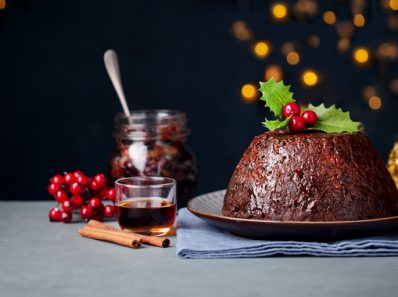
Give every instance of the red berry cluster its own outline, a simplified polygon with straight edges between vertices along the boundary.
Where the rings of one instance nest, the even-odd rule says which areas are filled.
[[[290,131],[294,133],[298,133],[302,132],[307,126],[315,125],[318,120],[318,118],[315,112],[311,110],[305,110],[302,114],[299,104],[292,102],[294,103],[287,103],[283,108],[283,114],[287,119],[287,117],[291,117],[288,124]]]
[[[49,213],[49,218],[51,222],[61,221],[68,224],[72,219],[72,211],[79,210],[80,215],[83,220],[87,220],[91,219],[101,220],[105,217],[114,217],[115,213],[114,200],[115,202],[115,188],[107,188],[107,180],[104,174],[100,173],[91,178],[85,175],[81,170],[67,173],[63,175],[56,175],[51,178],[48,187],[48,191],[54,198],[58,202],[58,206],[51,209]],[[103,200],[110,200],[110,204],[104,205]]]

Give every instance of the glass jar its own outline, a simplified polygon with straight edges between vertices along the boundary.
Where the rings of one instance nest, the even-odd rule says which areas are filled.
[[[115,139],[115,143],[110,160],[109,175],[113,181],[121,177],[142,176],[161,176],[174,178],[177,182],[177,208],[184,207],[192,196],[196,188],[197,167],[195,157],[186,141],[190,131],[186,126],[187,119],[184,112],[172,110],[143,110],[141,111],[133,111],[130,117],[127,117],[123,114],[118,114],[115,118],[115,129],[113,135]]]

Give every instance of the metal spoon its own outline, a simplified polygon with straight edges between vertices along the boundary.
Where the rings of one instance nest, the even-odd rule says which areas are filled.
[[[114,87],[118,96],[123,109],[124,113],[126,117],[130,117],[130,112],[123,89],[121,79],[119,68],[118,58],[116,53],[114,50],[110,49],[105,52],[104,57],[104,61],[107,72]]]

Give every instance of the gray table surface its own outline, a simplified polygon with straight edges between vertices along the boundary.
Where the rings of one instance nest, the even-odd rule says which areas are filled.
[[[0,296],[41,296],[168,296],[172,297],[219,296],[363,296],[398,296],[398,258],[324,258],[302,257],[278,257],[254,259],[186,260],[177,258],[175,248],[162,249],[153,247],[147,247],[137,250],[80,237],[77,231],[84,223],[65,224],[48,222],[47,215],[49,209],[53,206],[53,202],[0,202]]]

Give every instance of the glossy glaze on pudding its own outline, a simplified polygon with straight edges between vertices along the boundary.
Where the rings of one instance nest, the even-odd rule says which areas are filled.
[[[398,191],[382,159],[364,134],[360,133],[335,133],[329,134],[319,132],[292,134],[283,129],[265,133],[254,138],[236,168],[229,183],[224,200],[223,209],[223,215],[232,217],[254,219],[288,221],[339,221],[372,219],[398,215]]]

